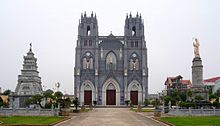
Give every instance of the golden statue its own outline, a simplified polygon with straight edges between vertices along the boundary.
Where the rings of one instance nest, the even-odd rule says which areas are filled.
[[[199,48],[200,44],[197,38],[195,38],[195,42],[193,42],[194,50],[195,57],[200,57]]]
[[[113,62],[112,53],[110,53],[109,62],[111,65]]]

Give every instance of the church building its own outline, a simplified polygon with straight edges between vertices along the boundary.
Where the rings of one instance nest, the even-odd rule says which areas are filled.
[[[111,33],[110,35],[106,36],[99,36],[98,27],[98,23],[96,15],[92,13],[90,16],[87,16],[85,12],[81,17],[78,27],[78,37],[75,56],[74,79],[74,90],[75,96],[79,98],[80,105],[88,105],[93,104],[93,101],[96,101],[98,105],[118,105],[125,105],[125,101],[130,100],[133,105],[143,104],[148,95],[148,75],[147,52],[146,43],[144,33],[144,25],[142,17],[138,13],[134,18],[131,14],[126,16],[124,27],[124,36],[116,36]]]

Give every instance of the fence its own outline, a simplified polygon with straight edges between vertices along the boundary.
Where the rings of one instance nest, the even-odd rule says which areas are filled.
[[[40,109],[26,108],[15,108],[17,109],[13,108],[0,108],[0,116],[58,116],[59,114],[59,109],[44,109],[38,108]]]
[[[170,109],[170,110],[168,114],[178,116],[216,116],[218,115],[219,117],[220,113],[220,109],[202,109],[204,108],[198,109],[194,109],[188,108],[190,109]]]

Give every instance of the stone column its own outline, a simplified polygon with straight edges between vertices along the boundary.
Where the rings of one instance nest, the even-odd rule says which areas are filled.
[[[192,62],[193,63],[192,68],[192,84],[193,88],[202,88],[204,87],[203,80],[203,68],[202,61],[200,57],[195,57]]]

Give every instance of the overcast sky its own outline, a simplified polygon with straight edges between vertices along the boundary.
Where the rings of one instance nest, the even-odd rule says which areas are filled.
[[[145,30],[145,39],[147,43],[148,53],[149,81],[149,93],[156,93],[164,88],[164,82],[167,76],[173,76],[182,75],[184,79],[191,79],[191,70],[192,60],[194,56],[193,49],[193,42],[192,38],[195,37],[199,39],[201,47],[201,55],[204,67],[204,79],[220,75],[220,1],[218,0],[123,0],[61,0],[0,0],[0,86],[4,89],[10,89],[14,91],[17,83],[18,76],[21,72],[23,61],[23,56],[29,51],[29,43],[33,44],[33,51],[37,60],[39,71],[42,78],[42,85],[46,85],[46,89],[55,87],[56,81],[61,83],[60,89],[70,94],[73,94],[73,72],[75,56],[75,50],[78,31],[78,24],[82,12],[86,11],[88,16],[93,11],[97,15],[99,31],[99,35],[108,36],[111,30],[114,35],[123,35],[124,31],[124,25],[126,14],[131,12],[134,17],[138,11],[144,20]]]

